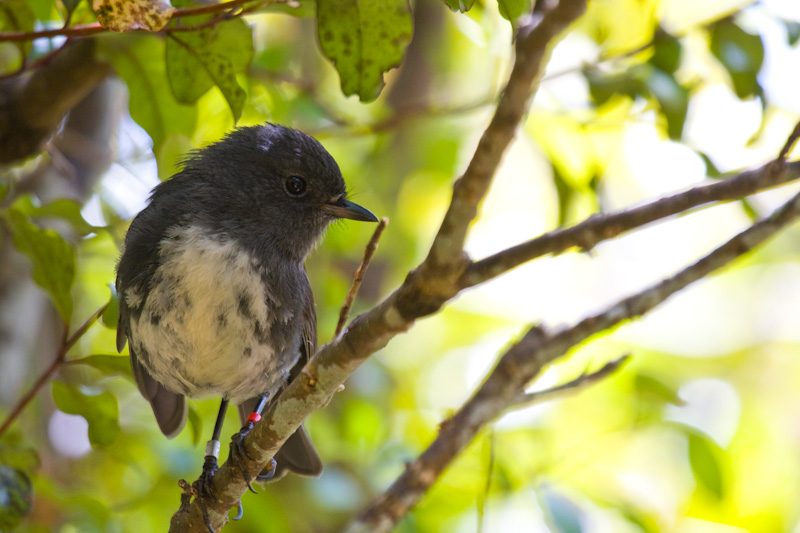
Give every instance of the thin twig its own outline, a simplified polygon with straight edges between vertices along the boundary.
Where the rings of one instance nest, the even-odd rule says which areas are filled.
[[[777,163],[780,165],[784,165],[786,161],[787,156],[794,146],[800,137],[800,120],[794,128],[792,132],[786,141],[779,154],[777,158]]]
[[[490,492],[495,462],[495,432],[493,427],[489,427],[487,439],[484,443],[484,447],[488,446],[488,458],[486,470],[486,480],[482,491],[479,495],[477,505],[478,522],[477,527],[477,533],[484,533],[486,506],[488,501]]]
[[[572,327],[552,333],[545,333],[538,327],[531,328],[522,339],[508,350],[483,385],[454,416],[440,425],[441,431],[432,444],[414,461],[408,464],[403,474],[362,513],[345,531],[351,533],[369,531],[389,531],[429,489],[445,469],[485,426],[515,404],[522,389],[539,374],[546,365],[563,356],[572,348],[596,334],[613,328],[625,321],[645,314],[677,292],[746,253],[777,233],[800,215],[800,192],[767,218],[752,225],[695,263],[673,276],[615,304],[599,314],[587,318]]]
[[[110,31],[98,23],[92,23],[77,26],[27,32],[23,31],[13,32],[0,32],[0,42],[24,42],[42,38],[49,38],[58,36],[73,37],[84,37]],[[220,12],[235,8],[252,1],[257,5],[272,3],[286,3],[286,0],[230,0],[230,1],[196,7],[175,9],[169,18],[173,20],[185,17]],[[187,31],[175,28],[164,29],[165,32],[176,31]],[[244,10],[238,14],[230,15],[234,17],[244,12]]]
[[[465,172],[454,184],[452,199],[423,266],[424,270],[447,271],[451,275],[465,266],[466,259],[463,249],[468,229],[478,212],[478,205],[488,191],[500,161],[514,137],[532,97],[538,88],[551,42],[585,11],[585,2],[563,0],[538,19],[532,19],[517,32],[516,58],[507,83],[490,123],[482,135]]]
[[[543,390],[520,394],[514,402],[513,407],[526,407],[533,403],[549,400],[563,393],[575,391],[577,389],[594,383],[606,377],[616,371],[630,360],[630,355],[626,354],[619,358],[608,362],[599,369],[590,373],[585,372],[576,378],[570,381],[558,386]]]
[[[483,283],[533,259],[549,254],[559,253],[575,247],[588,251],[600,242],[613,238],[625,232],[705,204],[741,198],[759,191],[800,177],[800,162],[777,165],[774,161],[756,169],[744,171],[732,177],[706,185],[699,186],[643,205],[614,213],[593,216],[574,226],[553,231],[470,264],[465,270],[459,283],[462,289]]]
[[[365,249],[363,258],[358,268],[355,272],[353,281],[349,289],[344,302],[340,310],[339,319],[335,330],[334,337],[337,338],[343,331],[353,303],[362,283],[367,268],[378,246],[378,244],[384,230],[389,223],[389,219],[384,216],[380,221]]]
[[[47,368],[26,393],[22,396],[3,423],[0,427],[0,438],[4,434],[14,421],[35,396],[38,392],[50,379],[65,361],[66,354],[69,350],[86,332],[96,321],[102,315],[108,304],[108,302],[96,311],[70,336],[66,338],[66,329],[64,339],[51,365]]]

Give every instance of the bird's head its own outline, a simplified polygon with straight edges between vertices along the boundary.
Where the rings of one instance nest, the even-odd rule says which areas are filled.
[[[332,221],[342,219],[377,222],[376,217],[371,212],[347,199],[346,187],[337,163],[318,141],[300,131],[268,123],[263,125],[236,129],[220,141],[198,151],[187,159],[183,174],[192,179],[201,192],[203,215],[212,227],[222,226],[222,230],[259,251],[278,249],[302,260]]]

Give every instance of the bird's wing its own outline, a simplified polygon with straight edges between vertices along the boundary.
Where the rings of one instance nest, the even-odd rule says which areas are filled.
[[[170,391],[157,382],[140,363],[133,345],[129,342],[131,315],[140,312],[143,302],[135,309],[131,309],[126,298],[127,291],[132,290],[145,295],[158,265],[158,255],[159,243],[169,225],[174,224],[179,212],[177,208],[167,216],[168,211],[175,202],[163,201],[155,204],[152,203],[133,220],[126,236],[125,249],[118,265],[116,285],[119,302],[119,316],[116,341],[118,351],[122,352],[127,342],[134,377],[141,394],[149,401],[161,431],[169,438],[176,436],[184,427],[188,414],[188,407],[184,396]]]
[[[129,350],[131,365],[134,378],[140,392],[150,403],[160,429],[165,436],[172,438],[179,434],[185,425],[188,414],[188,407],[184,396],[169,391],[156,381],[139,362],[136,352],[131,344]],[[125,300],[121,296],[119,317],[117,329],[117,348],[120,353],[126,345],[129,328],[130,313]]]
[[[134,378],[141,393],[150,403],[160,429],[165,436],[170,439],[178,435],[186,424],[188,413],[188,406],[184,396],[168,390],[155,380],[139,362],[133,347],[129,347]]]
[[[322,462],[305,428],[301,425],[287,440],[275,456],[277,464],[277,470],[271,480],[278,480],[284,476],[290,471],[300,475],[309,476],[317,476],[321,474],[323,467]],[[290,372],[287,384],[296,378],[310,359],[315,355],[317,346],[316,327],[316,315],[311,287],[306,280],[303,291],[304,305],[302,314],[303,326],[300,350],[300,357]],[[258,398],[253,398],[239,404],[239,413],[243,425],[247,418],[254,410],[258,402]],[[273,401],[281,394],[279,393],[269,401]]]

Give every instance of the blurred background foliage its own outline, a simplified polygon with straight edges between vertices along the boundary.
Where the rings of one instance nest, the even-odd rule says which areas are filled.
[[[186,151],[218,139],[234,126],[272,121],[315,134],[336,157],[356,201],[391,220],[356,304],[356,313],[376,304],[424,257],[449,200],[452,181],[463,171],[509,72],[515,16],[530,8],[527,1],[412,1],[414,38],[408,43],[412,15],[404,1],[374,4],[369,22],[394,32],[390,49],[376,51],[389,69],[398,50],[404,62],[384,79],[331,62],[347,22],[323,11],[328,2],[268,6],[196,32],[100,34],[80,68],[109,64],[112,72],[80,97],[45,151],[6,163],[2,171],[0,245],[0,416],[5,417],[58,354],[66,318],[71,333],[109,299],[121,238],[157,180],[169,178]],[[800,236],[796,227],[719,274],[687,289],[642,320],[592,339],[545,373],[533,388],[550,388],[629,352],[632,359],[620,372],[579,393],[507,414],[477,439],[398,528],[403,532],[800,532]],[[471,232],[467,250],[477,258],[595,213],[622,208],[732,171],[765,163],[776,155],[800,113],[800,6],[792,0],[592,0],[585,16],[556,46],[538,94]],[[360,368],[328,406],[306,422],[326,466],[319,480],[290,477],[244,497],[245,518],[225,531],[322,532],[338,530],[432,441],[439,423],[466,400],[500,353],[530,322],[553,327],[576,320],[679,270],[772,209],[791,192],[789,186],[673,219],[609,242],[589,254],[574,253],[536,261],[463,296],[392,343]],[[191,402],[190,425],[173,442],[163,438],[131,379],[127,357],[115,354],[114,301],[99,322],[73,345],[56,372],[0,440],[0,529],[33,532],[163,531],[178,505],[178,478],[196,479],[218,400]],[[327,341],[371,227],[344,223],[333,227],[307,264],[317,300],[320,342]],[[11,0],[0,4],[0,31],[32,31],[97,21],[87,1]],[[0,45],[1,95],[7,102],[16,82],[55,61],[63,36]],[[5,146],[23,135],[14,121],[22,107],[0,113]],[[55,100],[71,90],[66,77],[44,96]],[[230,416],[224,434],[239,429]]]

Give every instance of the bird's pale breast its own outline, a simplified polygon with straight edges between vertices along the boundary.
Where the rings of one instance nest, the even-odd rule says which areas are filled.
[[[140,362],[156,380],[170,390],[192,397],[221,395],[235,402],[252,397],[255,391],[273,393],[287,377],[286,372],[298,359],[299,351],[286,346],[276,345],[272,333],[276,327],[285,327],[295,316],[284,307],[270,305],[271,290],[264,282],[264,266],[234,240],[220,235],[210,235],[200,227],[188,226],[171,229],[159,247],[160,262],[145,301],[141,294],[128,290],[124,295],[131,310],[141,311],[132,314],[130,325],[131,342]]]

